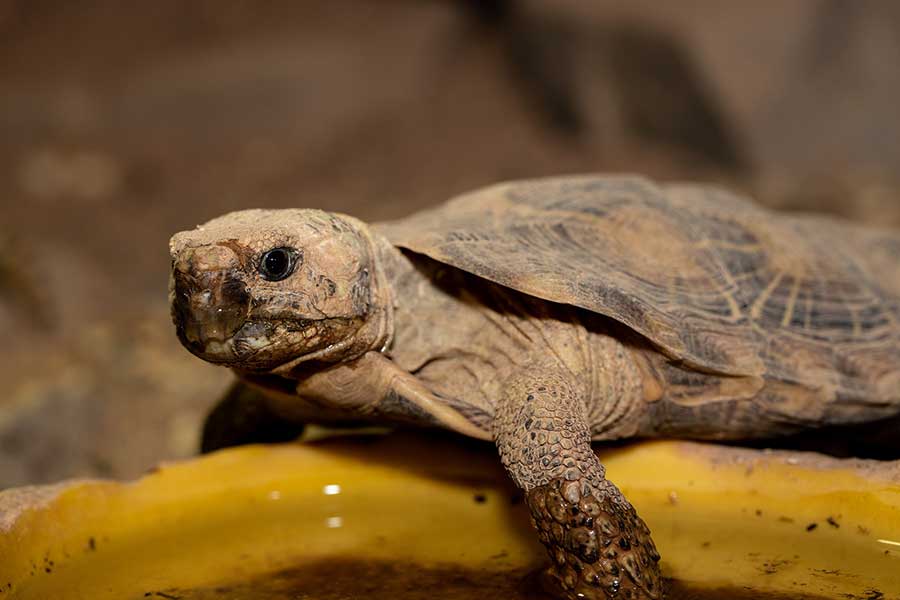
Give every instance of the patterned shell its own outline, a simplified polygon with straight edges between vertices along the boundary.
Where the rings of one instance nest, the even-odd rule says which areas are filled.
[[[533,180],[494,185],[454,199],[438,207],[376,228],[396,245],[511,288],[550,301],[573,305],[613,318],[643,335],[672,359],[694,369],[726,375],[761,376],[824,391],[832,399],[868,397],[868,402],[895,402],[900,384],[900,232],[864,228],[828,217],[773,213],[718,188],[681,184],[659,186],[643,178],[582,176]]]

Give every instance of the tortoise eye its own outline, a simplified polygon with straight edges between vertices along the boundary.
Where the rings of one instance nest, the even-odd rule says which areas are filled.
[[[302,256],[296,249],[285,247],[280,247],[268,251],[262,255],[259,265],[258,270],[261,276],[268,281],[279,281],[289,277],[299,263],[302,263]]]

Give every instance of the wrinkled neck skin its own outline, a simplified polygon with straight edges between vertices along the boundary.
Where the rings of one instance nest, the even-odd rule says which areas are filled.
[[[383,352],[389,347],[393,339],[394,329],[394,301],[390,282],[385,272],[383,256],[390,254],[389,250],[398,253],[387,241],[370,230],[366,224],[350,217],[341,214],[341,218],[352,221],[363,233],[369,247],[370,267],[368,310],[354,333],[338,342],[320,350],[300,356],[271,370],[268,374],[292,380],[303,380],[312,372],[320,371],[335,365],[352,363],[370,351]],[[236,369],[237,374],[253,379],[259,378],[259,373],[249,373]]]

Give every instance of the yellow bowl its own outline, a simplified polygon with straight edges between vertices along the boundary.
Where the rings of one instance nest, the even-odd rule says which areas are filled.
[[[531,531],[521,498],[506,480],[492,446],[435,434],[343,436],[296,444],[244,447],[162,467],[133,483],[86,481],[0,492],[0,600],[52,599],[229,598],[538,598],[535,574],[547,559]],[[811,454],[770,453],[683,442],[652,442],[601,451],[606,468],[650,525],[662,556],[664,575],[672,580],[672,597],[711,598],[900,598],[900,464],[834,460]]]

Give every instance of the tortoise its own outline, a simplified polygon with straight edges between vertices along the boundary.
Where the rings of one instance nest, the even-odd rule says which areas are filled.
[[[170,299],[178,337],[190,352],[207,361],[230,367],[278,418],[296,422],[367,420],[433,426],[494,442],[507,472],[524,493],[538,536],[550,554],[552,576],[568,598],[660,598],[663,594],[656,551],[647,526],[604,472],[590,441],[660,436],[724,440],[767,438],[825,426],[870,422],[900,415],[900,233],[861,227],[826,216],[775,214],[721,188],[685,183],[658,184],[639,176],[559,177],[502,183],[472,192],[400,221],[368,225],[350,216],[316,210],[248,210],[231,213],[172,237]],[[233,418],[242,412],[240,400],[228,410]]]

